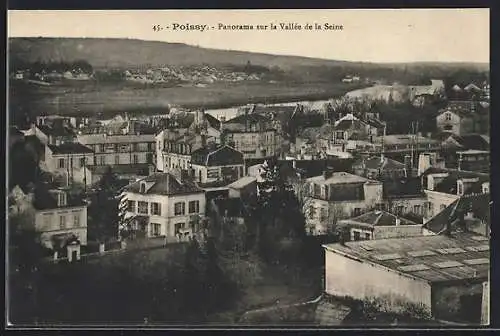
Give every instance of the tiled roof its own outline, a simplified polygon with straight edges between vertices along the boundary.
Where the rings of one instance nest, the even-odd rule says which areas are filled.
[[[192,164],[212,166],[237,165],[244,164],[244,159],[242,153],[229,146],[225,145],[217,145],[208,145],[204,147],[198,149],[192,152],[191,157],[192,158],[191,162]]]
[[[155,134],[126,135],[117,135],[95,134],[85,134],[76,136],[79,142],[85,145],[95,144],[116,143],[120,143],[124,144],[128,143],[151,142],[155,142]]]
[[[147,190],[145,194],[160,195],[177,195],[199,193],[204,193],[201,189],[195,185],[196,184],[188,179],[181,182],[175,177],[169,173],[156,173],[138,181],[132,184],[125,189],[129,192],[139,193],[140,189],[141,182],[150,182],[154,184]]]
[[[333,172],[325,179],[324,175],[317,176],[307,179],[308,182],[311,182],[323,184],[336,184],[359,183],[363,183],[369,181],[369,179],[359,176],[345,172]]]
[[[218,119],[207,113],[205,113],[205,117],[208,123],[211,127],[216,129],[220,129],[221,122]]]
[[[476,218],[479,218],[489,225],[490,219],[490,200],[491,202],[490,194],[481,194],[466,196],[460,198],[451,204],[442,211],[425,223],[423,227],[437,234],[441,233],[445,230],[448,223],[452,223],[452,231],[459,229],[455,226],[460,223],[456,222],[460,215],[470,211],[474,213]]]
[[[261,122],[268,123],[272,121],[267,117],[259,114],[255,114],[251,113],[252,114],[243,114],[236,117],[225,122],[229,124],[234,123],[245,125],[247,121],[251,124],[253,124]]]
[[[92,149],[83,145],[79,143],[63,143],[65,144],[57,145],[48,145],[48,146],[54,155],[69,154],[88,154],[93,153]]]
[[[256,182],[256,178],[252,176],[245,176],[232,183],[228,186],[229,188],[238,189],[246,187],[248,185]]]
[[[396,226],[396,221],[399,217],[400,225],[419,225],[419,224],[397,216],[388,212],[374,210],[376,211],[371,211],[356,217],[343,221],[347,224],[351,222],[366,224],[370,226]]]
[[[489,239],[475,234],[458,233],[451,237],[444,235],[435,235],[406,238],[395,238],[348,242],[343,244],[328,244],[323,246],[326,250],[345,255],[363,261],[368,261],[399,273],[403,273],[410,277],[419,278],[434,283],[445,281],[453,281],[479,279],[486,279],[490,270],[489,259]]]
[[[394,169],[403,169],[406,167],[404,163],[385,157],[381,158],[380,156],[373,156],[366,159],[362,158],[355,163],[354,162],[354,166],[363,166],[367,169],[385,169],[389,170]]]
[[[71,128],[63,125],[57,124],[56,124],[52,126],[46,125],[42,125],[38,126],[38,129],[44,134],[48,136],[55,136],[57,137],[62,136],[74,136],[76,135],[75,131]]]

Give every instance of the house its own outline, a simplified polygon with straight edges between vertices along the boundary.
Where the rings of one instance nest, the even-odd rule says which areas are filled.
[[[208,145],[209,143],[213,143],[213,139],[207,139],[206,135],[195,134],[187,132],[177,137],[174,135],[167,135],[167,139],[163,141],[163,147],[160,153],[163,163],[163,168],[159,171],[168,171],[174,169],[186,170],[190,168],[191,156],[193,152]]]
[[[245,167],[244,154],[229,146],[225,145],[210,144],[202,147],[192,152],[188,170],[189,168],[194,179],[200,186],[207,185],[216,183],[225,186],[243,177],[245,172]]]
[[[485,108],[475,102],[450,102],[447,108],[441,110],[436,119],[436,124],[439,131],[446,132],[444,131],[455,133],[453,134],[461,135],[473,133],[488,134],[489,130],[489,112],[488,108]]]
[[[434,168],[430,167],[421,177],[422,181],[422,185],[427,196],[428,202],[428,219],[432,218],[445,209],[454,202],[463,196],[477,194],[488,194],[490,191],[489,175],[482,173],[439,168]]]
[[[456,151],[456,167],[452,167],[460,170],[486,172],[490,171],[490,153],[489,151],[469,149],[464,151]]]
[[[380,210],[385,210],[398,216],[406,218],[418,223],[423,223],[424,219],[428,217],[428,201],[427,196],[422,187],[420,178],[416,177],[409,177],[409,178],[398,180],[389,180],[383,181],[384,202]]]
[[[369,119],[363,120],[359,119],[351,114],[349,114],[335,122],[333,130],[333,139],[334,143],[339,143],[346,142],[351,139],[356,140],[370,140],[374,137],[383,132],[384,126],[380,121],[373,119]]]
[[[382,182],[372,180],[345,172],[337,172],[331,173],[326,171],[321,175],[306,179],[305,188],[304,207],[304,211],[306,215],[306,232],[311,235],[322,235],[327,234],[337,220],[360,215],[364,212],[375,208],[383,203],[383,187]]]
[[[166,156],[173,156],[167,153],[175,154],[176,152],[175,148],[177,147],[172,144],[177,140],[181,138],[181,136],[186,135],[188,131],[188,128],[184,128],[168,129],[168,128],[161,131],[155,136],[156,147],[156,171],[163,171],[167,168],[172,168],[172,158],[170,158],[170,162],[167,163],[167,159]],[[186,157],[191,153],[185,155],[183,158],[187,162],[190,158]],[[174,166],[177,164],[174,162]],[[179,166],[181,165],[179,161]]]
[[[42,189],[35,190],[34,200],[35,216],[35,227],[37,231],[41,233],[41,243],[46,247],[57,251],[76,239],[83,246],[87,245],[87,206],[80,197],[73,197],[69,194],[67,189]]]
[[[344,231],[346,240],[352,241],[376,239],[397,238],[421,236],[422,234],[422,225],[385,211],[378,210],[374,210],[358,216],[348,219],[341,220],[337,222],[337,226]]]
[[[121,237],[127,233],[129,238],[149,238],[163,236],[168,241],[184,240],[192,236],[199,228],[195,226],[200,217],[204,217],[206,207],[205,193],[189,179],[185,179],[183,174],[167,173],[156,173],[129,185],[124,190],[120,205],[125,219],[121,225]]]
[[[382,155],[383,156],[373,156],[366,158],[361,158],[352,164],[352,170],[355,175],[362,176],[371,179],[382,180],[406,178],[409,174],[408,169],[409,167],[403,163],[389,158]]]
[[[55,145],[74,142],[76,141],[76,134],[74,130],[70,124],[66,121],[59,119],[55,119],[52,124],[43,124],[35,126],[24,135],[36,135],[44,143]]]
[[[256,177],[252,176],[244,176],[239,179],[228,185],[229,191],[229,198],[252,199],[256,197],[257,192],[257,188]]]
[[[483,193],[464,196],[456,200],[424,224],[423,231],[424,235],[445,234],[452,234],[458,232],[467,232],[490,237],[491,220],[490,216],[491,208],[491,198],[489,193]]]
[[[279,106],[275,105],[267,106],[258,104],[260,105],[253,105],[249,113],[258,114],[265,116],[271,120],[272,125],[281,136],[286,139],[293,133],[293,127],[292,122],[295,115],[303,111],[303,105],[297,104],[294,106]]]
[[[383,148],[384,153],[394,153],[409,154],[416,151],[436,151],[440,149],[440,145],[439,141],[423,136],[420,134],[389,134],[391,135],[379,136],[373,138],[373,142],[376,146],[376,150],[382,150]]]
[[[490,262],[488,238],[470,234],[462,233],[451,236],[441,235],[400,238],[381,239],[324,245],[325,253],[325,292],[336,297],[347,297],[359,300],[377,302],[384,310],[396,313],[418,311],[437,320],[473,324],[479,324],[481,319],[483,284],[489,278]]]
[[[114,167],[127,166],[131,165],[137,167],[151,165],[154,163],[155,149],[155,136],[152,134],[118,135],[96,134],[81,134],[77,136],[77,141],[81,144],[86,146],[92,149],[94,154],[94,166],[110,166]]]
[[[68,181],[68,184],[72,179],[72,181],[89,185],[92,183],[91,172],[88,167],[92,167],[94,164],[94,153],[90,148],[79,143],[64,143],[60,145],[47,145],[45,152],[45,166],[49,172],[64,174]]]
[[[245,159],[262,159],[277,155],[281,144],[279,134],[273,125],[272,120],[259,114],[253,114],[246,113],[222,123],[222,143],[227,144],[233,147],[244,154]]]

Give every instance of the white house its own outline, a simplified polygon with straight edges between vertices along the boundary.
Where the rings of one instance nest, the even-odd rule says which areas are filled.
[[[94,165],[94,157],[93,152],[89,147],[76,143],[65,143],[60,145],[47,145],[46,152],[45,167],[50,172],[66,176],[67,179],[80,183],[83,183],[89,185],[92,183],[92,175],[90,169],[86,168]]]
[[[87,245],[87,205],[78,199],[76,200],[69,198],[66,190],[62,189],[56,190],[51,190],[45,195],[39,197],[35,203],[35,227],[37,231],[41,233],[41,242],[46,248],[56,249],[64,246],[64,242],[76,237],[81,245]]]
[[[489,240],[485,237],[463,233],[452,236],[441,235],[370,240],[325,245],[325,293],[337,297],[347,297],[359,300],[379,303],[382,310],[398,313],[419,312],[418,317],[426,316],[434,319],[471,324],[479,324],[481,320],[483,283],[488,280],[490,264]]]
[[[168,241],[191,236],[197,229],[195,224],[200,217],[204,217],[206,205],[205,193],[188,179],[184,180],[180,175],[176,176],[171,173],[156,173],[132,184],[125,188],[121,204],[126,206],[124,216],[126,220],[122,225],[122,229],[133,233],[136,238],[149,238],[163,236]]]

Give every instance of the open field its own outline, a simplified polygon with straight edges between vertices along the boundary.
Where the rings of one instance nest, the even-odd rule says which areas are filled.
[[[170,105],[189,107],[220,108],[251,103],[275,103],[304,100],[325,99],[342,95],[361,86],[342,83],[268,83],[264,82],[232,83],[218,83],[203,87],[162,87],[133,85],[125,83],[109,84],[85,83],[78,85],[71,85],[43,87],[25,83],[11,82],[9,99],[11,111],[15,114],[19,111],[25,111],[36,114],[43,112],[48,114],[81,115],[93,116],[97,114],[110,115],[120,112],[126,112],[157,113],[163,111]]]

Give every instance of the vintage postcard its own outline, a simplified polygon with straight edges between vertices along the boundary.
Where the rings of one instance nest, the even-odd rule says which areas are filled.
[[[8,142],[7,147],[8,193],[6,321],[11,328],[114,327],[193,328],[347,328],[463,327],[489,325],[490,279],[490,22],[488,9],[410,9],[310,10],[8,10]]]

